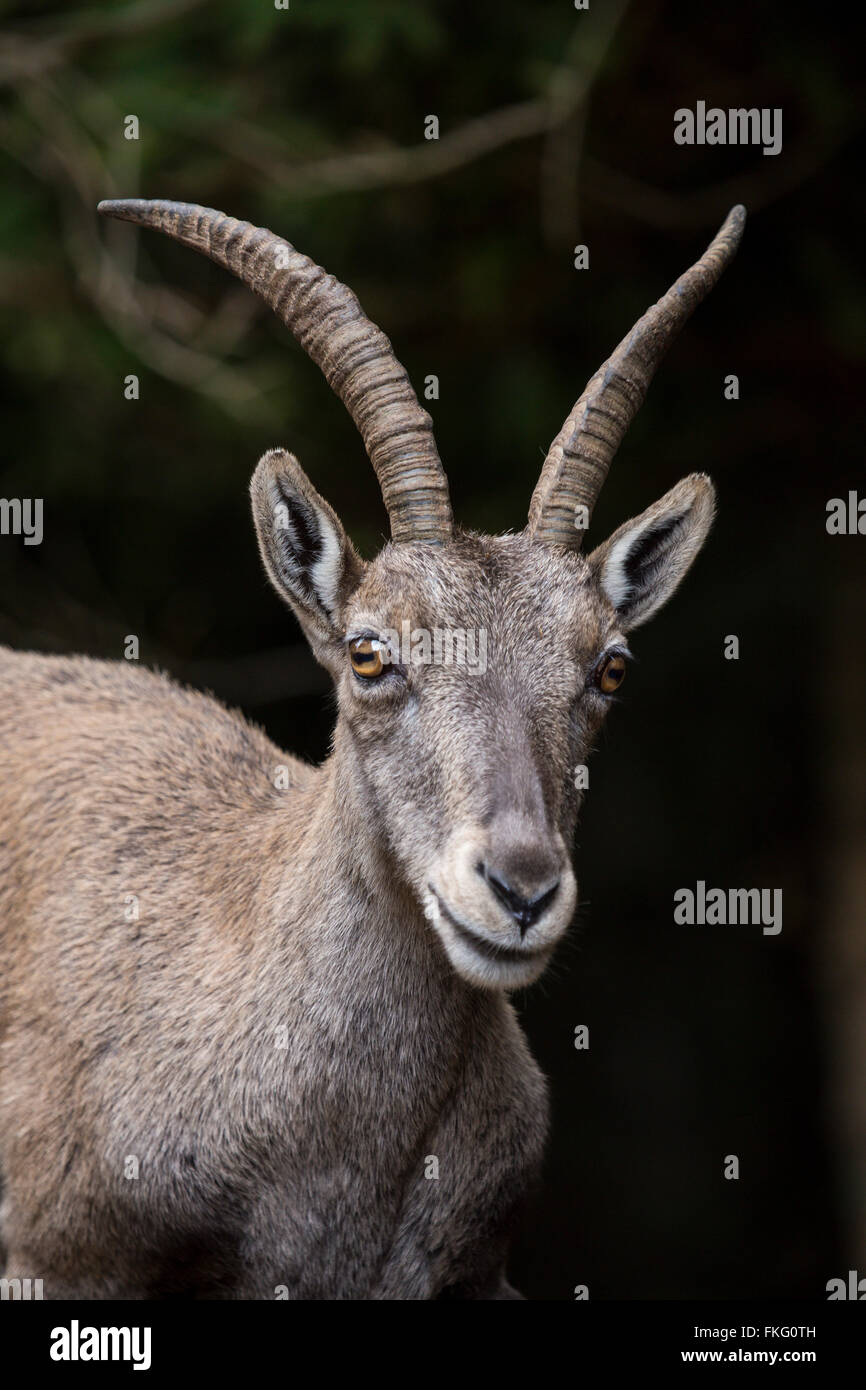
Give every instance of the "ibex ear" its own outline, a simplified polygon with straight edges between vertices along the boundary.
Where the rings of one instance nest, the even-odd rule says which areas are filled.
[[[702,474],[693,474],[685,478],[640,516],[629,520],[587,558],[602,591],[617,611],[623,631],[634,628],[648,620],[672,595],[684,577],[702,546],[711,526],[715,510],[715,490],[709,478]]]
[[[272,449],[261,458],[251,481],[252,508],[261,555],[270,579],[280,596],[291,605],[314,646],[342,637],[339,619],[344,605],[360,580],[364,566],[331,506],[316,492],[294,456],[281,449]]]

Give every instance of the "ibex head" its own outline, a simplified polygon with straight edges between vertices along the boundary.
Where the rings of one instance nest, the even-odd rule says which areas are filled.
[[[474,985],[506,989],[529,983],[541,972],[575,911],[576,887],[569,854],[579,798],[575,782],[626,668],[628,631],[646,621],[673,594],[705,540],[714,512],[714,489],[706,475],[692,474],[585,557],[580,553],[583,534],[611,461],[668,344],[729,263],[743,231],[744,209],[734,208],[705,254],[639,322],[589,383],[548,451],[523,533],[496,537],[470,534],[453,528],[447,483],[426,414],[384,334],[365,317],[353,293],[272,233],[200,206],[128,199],[100,204],[100,212],[159,229],[231,270],[277,312],[343,400],[363,436],[391,521],[392,541],[368,564],[360,559],[332,508],[318,495],[293,455],[275,449],[263,456],[252,479],[253,512],[264,564],[278,592],[295,611],[316,655],[334,678],[340,708],[335,748],[350,763],[373,829],[435,928],[456,971]]]

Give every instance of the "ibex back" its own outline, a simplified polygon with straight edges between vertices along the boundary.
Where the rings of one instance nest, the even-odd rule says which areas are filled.
[[[252,477],[253,511],[264,565],[335,684],[338,714],[332,753],[320,769],[290,758],[216,701],[128,664],[3,652],[0,669],[3,764],[0,785],[0,1165],[6,1277],[42,1278],[47,1298],[517,1298],[504,1273],[510,1228],[540,1163],[548,1123],[545,1086],[506,995],[540,975],[573,916],[577,891],[569,856],[579,797],[575,782],[627,666],[627,634],[666,601],[688,569],[712,524],[713,485],[694,473],[585,557],[580,541],[611,460],[668,343],[736,250],[745,214],[735,208],[703,257],[645,316],[591,381],[548,452],[523,533],[494,537],[456,531],[430,424],[385,336],[366,319],[352,293],[271,233],[196,206],[134,200],[100,205],[104,213],[157,228],[229,268],[276,310],[346,403],[364,438],[392,523],[392,542],[365,564],[292,455],[273,449]]]

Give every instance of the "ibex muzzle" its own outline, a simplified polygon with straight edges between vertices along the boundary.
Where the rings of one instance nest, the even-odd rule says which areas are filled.
[[[333,679],[339,708],[332,753],[320,770],[294,760],[217,702],[128,664],[0,654],[0,1170],[6,1278],[42,1278],[46,1297],[518,1298],[504,1275],[510,1225],[539,1164],[547,1128],[546,1090],[505,994],[539,975],[573,916],[577,893],[570,857],[582,768],[627,667],[627,635],[671,597],[710,529],[715,495],[707,477],[694,473],[586,556],[580,544],[613,455],[668,343],[735,253],[745,214],[735,207],[705,254],[645,316],[589,383],[548,452],[523,533],[491,537],[456,531],[431,425],[390,345],[347,289],[272,233],[193,205],[134,200],[101,204],[101,212],[158,229],[229,268],[276,310],[346,404],[362,434],[391,518],[392,542],[366,564],[293,456],[275,448],[260,461],[252,481],[252,507],[265,569]]]

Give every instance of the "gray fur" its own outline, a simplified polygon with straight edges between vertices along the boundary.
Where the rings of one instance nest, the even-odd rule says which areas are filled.
[[[572,917],[576,892],[569,856],[577,810],[572,769],[586,759],[609,704],[589,677],[610,644],[622,647],[636,597],[619,613],[604,592],[605,546],[588,557],[520,535],[485,537],[458,532],[446,546],[390,544],[366,566],[293,458],[275,450],[263,459],[253,481],[253,504],[265,566],[336,683],[338,715],[331,755],[320,769],[304,765],[213,699],[128,664],[0,652],[0,1163],[5,1276],[43,1278],[47,1298],[201,1297],[339,1299],[519,1298],[504,1276],[509,1230],[539,1167],[547,1130],[546,1085],[519,1028],[506,991],[538,976]],[[405,618],[416,628],[484,628],[488,670],[421,664],[373,689],[351,672],[344,638],[359,629],[399,628]],[[695,475],[645,515],[682,517],[664,556],[641,577],[640,620],[679,583],[711,524],[711,486]],[[523,936],[477,867],[482,860],[527,894],[559,875],[553,903]],[[327,526],[338,571],[314,570]],[[290,526],[276,529],[274,506],[285,496],[298,510]],[[451,918],[495,948],[475,956]]]

